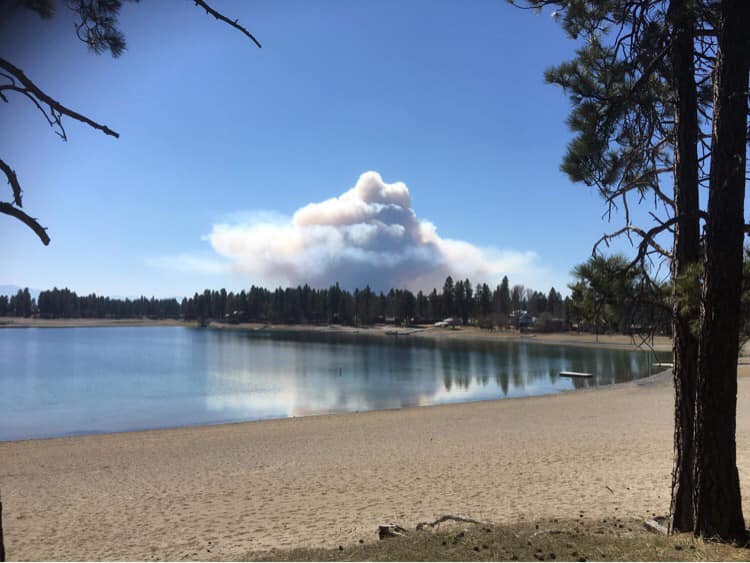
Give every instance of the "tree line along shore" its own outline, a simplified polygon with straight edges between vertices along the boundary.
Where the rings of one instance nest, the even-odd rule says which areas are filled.
[[[399,325],[442,323],[457,325],[471,325],[483,328],[516,328],[547,332],[574,330],[603,333],[672,335],[671,313],[674,297],[671,284],[665,282],[662,286],[644,282],[647,274],[636,268],[627,268],[628,260],[620,255],[593,257],[573,269],[574,280],[568,287],[569,294],[565,296],[553,286],[545,292],[510,283],[507,275],[493,290],[486,282],[475,285],[468,279],[455,281],[449,275],[440,290],[411,292],[408,288],[377,292],[368,287],[350,291],[335,284],[327,288],[313,288],[308,285],[270,289],[254,285],[238,292],[208,289],[185,298],[114,298],[96,294],[80,295],[67,288],[41,291],[35,299],[28,288],[20,289],[14,296],[0,295],[0,317],[15,317],[49,319],[128,319],[179,320],[191,322],[262,323],[294,325],[339,324],[357,326],[369,326],[379,323]],[[750,335],[750,262],[746,259],[742,302],[742,339]],[[698,286],[684,282],[678,286],[677,299],[682,308],[694,307],[700,299]]]
[[[377,292],[368,287],[348,291],[337,284],[321,289],[304,286],[271,289],[255,286],[238,292],[209,289],[186,298],[115,298],[95,294],[81,295],[67,288],[41,291],[35,299],[27,287],[10,296],[0,296],[0,317],[16,317],[48,319],[139,319],[237,323],[306,324],[338,324],[362,326],[384,323],[399,325],[440,323],[477,326],[483,328],[515,328],[557,332],[573,329],[602,333],[629,333],[636,332],[666,335],[670,333],[669,290],[649,286],[645,294],[642,275],[636,268],[621,276],[627,259],[617,256],[595,256],[574,268],[574,282],[568,286],[569,295],[565,296],[554,287],[544,292],[511,283],[506,275],[494,289],[484,283],[473,285],[469,279],[455,281],[449,275],[440,290],[436,288],[429,292],[395,289]]]

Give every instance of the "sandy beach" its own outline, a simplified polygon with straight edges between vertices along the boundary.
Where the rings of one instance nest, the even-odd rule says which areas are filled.
[[[406,527],[447,512],[498,523],[549,518],[599,518],[613,515],[638,518],[667,512],[672,458],[672,391],[668,375],[649,380],[552,396],[214,426],[7,443],[0,443],[0,475],[7,556],[11,559],[145,559],[234,559],[253,551],[301,546],[329,547],[375,540],[378,523],[396,522]],[[750,379],[739,380],[737,440],[739,471],[745,485],[750,475]]]

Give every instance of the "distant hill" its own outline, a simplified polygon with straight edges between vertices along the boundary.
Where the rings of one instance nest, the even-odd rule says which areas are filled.
[[[23,290],[24,288],[19,286],[13,285],[0,285],[0,295],[4,295],[11,296],[17,294],[18,290]],[[39,296],[40,290],[32,288],[28,288],[32,298],[36,300]]]

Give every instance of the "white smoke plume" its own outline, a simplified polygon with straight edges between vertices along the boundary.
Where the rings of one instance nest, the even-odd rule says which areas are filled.
[[[361,175],[355,186],[341,195],[318,203],[311,203],[296,211],[291,219],[263,218],[231,224],[215,224],[208,239],[216,252],[230,261],[233,270],[246,273],[262,284],[298,285],[307,283],[314,287],[325,287],[338,281],[346,288],[370,286],[374,289],[402,288],[430,290],[434,287],[441,288],[446,276],[450,275],[457,279],[469,278],[475,282],[497,283],[503,275],[526,277],[538,270],[536,253],[481,249],[467,242],[441,238],[433,224],[418,218],[411,206],[411,198],[407,186],[401,182],[386,184],[377,172],[370,171]]]

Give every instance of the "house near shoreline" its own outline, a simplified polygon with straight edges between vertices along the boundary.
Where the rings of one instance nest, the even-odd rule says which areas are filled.
[[[450,327],[452,328],[460,324],[461,324],[459,320],[450,316],[449,318],[444,319],[433,324],[436,327]]]
[[[536,318],[531,315],[525,310],[515,310],[510,314],[508,318],[510,325],[517,329],[521,330],[533,327],[536,323]]]

